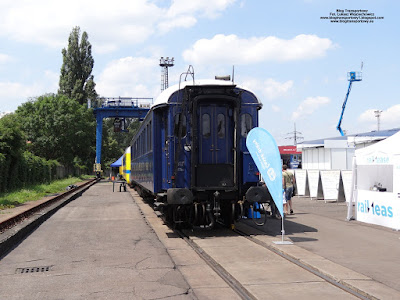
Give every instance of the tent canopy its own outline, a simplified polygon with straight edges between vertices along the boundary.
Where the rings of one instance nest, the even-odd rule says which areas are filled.
[[[399,155],[400,153],[400,131],[382,141],[379,142],[367,147],[358,149],[355,152],[355,156],[361,156],[370,154],[378,151],[382,153],[384,153],[388,155]]]
[[[400,177],[400,131],[384,140],[367,147],[355,150],[355,158],[353,162],[353,182],[352,186],[355,191],[354,196],[356,200],[355,210],[356,220],[359,221],[383,226],[399,230],[400,228],[400,204],[399,200],[400,190],[400,186],[398,178]],[[352,205],[349,205],[347,220],[352,219]]]
[[[122,163],[124,155],[122,155],[119,159],[110,165],[112,167],[118,167],[122,166]]]

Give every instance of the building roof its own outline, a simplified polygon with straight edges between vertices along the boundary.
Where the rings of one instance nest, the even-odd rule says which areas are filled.
[[[400,128],[396,128],[392,129],[378,131],[374,131],[343,136],[313,140],[309,141],[305,141],[297,145],[297,149],[301,150],[303,148],[316,148],[320,147],[331,148],[354,148],[357,144],[368,143],[383,140],[392,135],[400,131]]]

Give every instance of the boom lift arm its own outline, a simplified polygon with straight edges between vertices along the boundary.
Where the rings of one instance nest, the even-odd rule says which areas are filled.
[[[336,128],[340,132],[341,136],[344,136],[344,133],[342,129],[341,130],[341,125],[346,105],[351,89],[353,81],[362,81],[361,72],[355,73],[357,72],[349,72],[348,74],[348,78],[349,84],[348,89],[343,105],[342,104],[342,109],[338,124]]]

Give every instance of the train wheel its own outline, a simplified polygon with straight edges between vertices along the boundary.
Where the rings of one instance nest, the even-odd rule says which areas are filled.
[[[179,205],[177,206],[173,206],[172,211],[172,224],[173,228],[178,229],[179,229],[183,228],[185,224],[188,224],[188,216],[186,208],[184,205]]]
[[[223,225],[229,228],[231,228],[234,223],[235,204],[235,203],[231,202],[233,203],[227,203],[223,205],[221,205],[221,220]]]
[[[242,201],[238,201],[235,206],[235,211],[234,218],[236,222],[240,221],[243,217],[244,215],[244,210],[243,203]]]

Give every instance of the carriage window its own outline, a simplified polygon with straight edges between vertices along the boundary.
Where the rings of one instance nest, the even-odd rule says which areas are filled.
[[[146,150],[146,138],[145,140],[146,136],[146,133],[145,128],[142,132],[142,154],[144,154]]]
[[[225,115],[221,114],[218,114],[217,119],[217,132],[218,138],[224,138],[225,136]]]
[[[241,117],[241,134],[243,137],[247,137],[248,132],[252,129],[252,118],[250,114],[243,114]]]
[[[211,134],[210,121],[210,115],[206,114],[203,114],[202,119],[202,134],[204,138],[209,138]]]
[[[181,113],[179,113],[175,115],[174,120],[174,134],[177,138],[179,134],[179,123],[181,120],[182,124],[182,129],[181,136],[182,138],[186,136],[186,116]]]
[[[149,152],[151,149],[151,124],[150,122],[147,126],[147,146]]]
[[[138,145],[136,140],[135,143],[135,155],[136,157],[139,156],[138,149]]]
[[[152,149],[152,129],[151,124],[152,126],[151,120],[149,123],[149,149]]]

